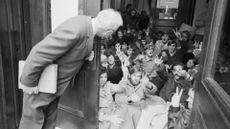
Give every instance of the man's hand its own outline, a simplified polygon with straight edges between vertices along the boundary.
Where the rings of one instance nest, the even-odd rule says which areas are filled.
[[[176,37],[180,40],[182,40],[181,34],[178,30],[177,28],[175,29],[173,29],[173,31]]]
[[[94,59],[94,51],[92,51],[88,57],[87,56],[86,60],[91,61]]]
[[[158,57],[154,59],[154,63],[158,66],[162,64],[163,63],[162,56],[159,58]]]
[[[146,73],[143,73],[141,81],[141,83],[146,84],[149,82],[149,78],[147,77]]]
[[[180,101],[183,91],[183,89],[180,90],[180,93],[178,87],[176,87],[176,93],[172,96],[171,103],[172,107],[179,107],[180,103]]]
[[[116,52],[120,52],[121,51],[121,47],[120,43],[119,43],[115,44],[115,46]]]
[[[32,87],[24,86],[23,91],[25,93],[30,94],[28,95],[34,94],[38,94],[39,93],[37,85],[36,87]]]

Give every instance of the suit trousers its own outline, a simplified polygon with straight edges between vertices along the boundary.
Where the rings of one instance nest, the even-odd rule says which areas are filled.
[[[58,104],[60,97],[53,94],[42,93],[40,92],[40,93],[31,95],[24,93],[23,100],[23,108],[22,115],[19,127],[19,129],[55,129],[56,124],[57,114]]]

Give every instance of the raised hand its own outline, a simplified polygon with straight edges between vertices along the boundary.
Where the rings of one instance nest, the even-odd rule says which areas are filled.
[[[173,29],[173,31],[176,37],[180,40],[182,40],[181,34],[178,30],[177,28],[175,29]]]
[[[141,81],[141,83],[146,84],[149,82],[149,78],[147,77],[146,73],[143,73]]]
[[[193,52],[192,52],[195,57],[199,56],[201,52],[201,49],[194,49]]]
[[[193,44],[196,50],[197,49],[199,48],[200,41],[195,40],[194,44]]]
[[[120,43],[117,43],[115,46],[116,51],[119,52],[121,51],[121,47]]]
[[[162,56],[159,58],[158,57],[154,59],[154,63],[158,66],[162,64],[163,63]]]
[[[171,106],[174,107],[179,107],[180,103],[180,101],[183,91],[183,89],[180,90],[180,91],[179,93],[179,88],[177,86],[176,88],[176,93],[172,96],[171,101]]]

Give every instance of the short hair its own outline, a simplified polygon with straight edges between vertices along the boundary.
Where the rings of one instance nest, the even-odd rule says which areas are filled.
[[[117,11],[113,9],[109,8],[110,9],[105,9],[99,12],[95,18],[97,20],[101,27],[102,27],[106,30],[107,29],[111,29],[116,30],[121,26],[123,25],[123,22],[121,14]]]
[[[170,45],[175,44],[176,48],[177,46],[177,42],[174,40],[169,40],[168,42],[168,46],[172,46]]]
[[[131,8],[132,7],[132,3],[131,5],[130,3],[126,5],[126,9]]]
[[[139,72],[143,73],[143,69],[142,68],[138,69],[137,70],[137,66],[135,65],[131,65],[133,66],[128,67],[128,71],[131,76],[133,73]]]
[[[174,62],[172,65],[172,70],[173,70],[175,66],[182,66],[182,69],[185,69],[185,64],[181,62]]]
[[[186,31],[182,31],[181,34],[185,34],[189,37],[186,38],[190,39],[191,37],[191,33],[189,31],[185,30]]]

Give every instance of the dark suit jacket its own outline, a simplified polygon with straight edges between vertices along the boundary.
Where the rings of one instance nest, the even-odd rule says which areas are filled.
[[[58,27],[41,41],[33,47],[28,57],[27,57],[23,72],[21,78],[21,83],[27,86],[32,87],[37,86],[41,73],[46,66],[50,64],[54,63],[58,64],[58,79],[57,83],[58,85],[57,90],[57,94],[60,95],[63,93],[65,88],[69,85],[71,80],[78,72],[85,61],[85,58],[89,55],[93,48],[93,39],[94,35],[93,34],[92,21],[90,17],[86,16],[76,16],[67,20]]]

